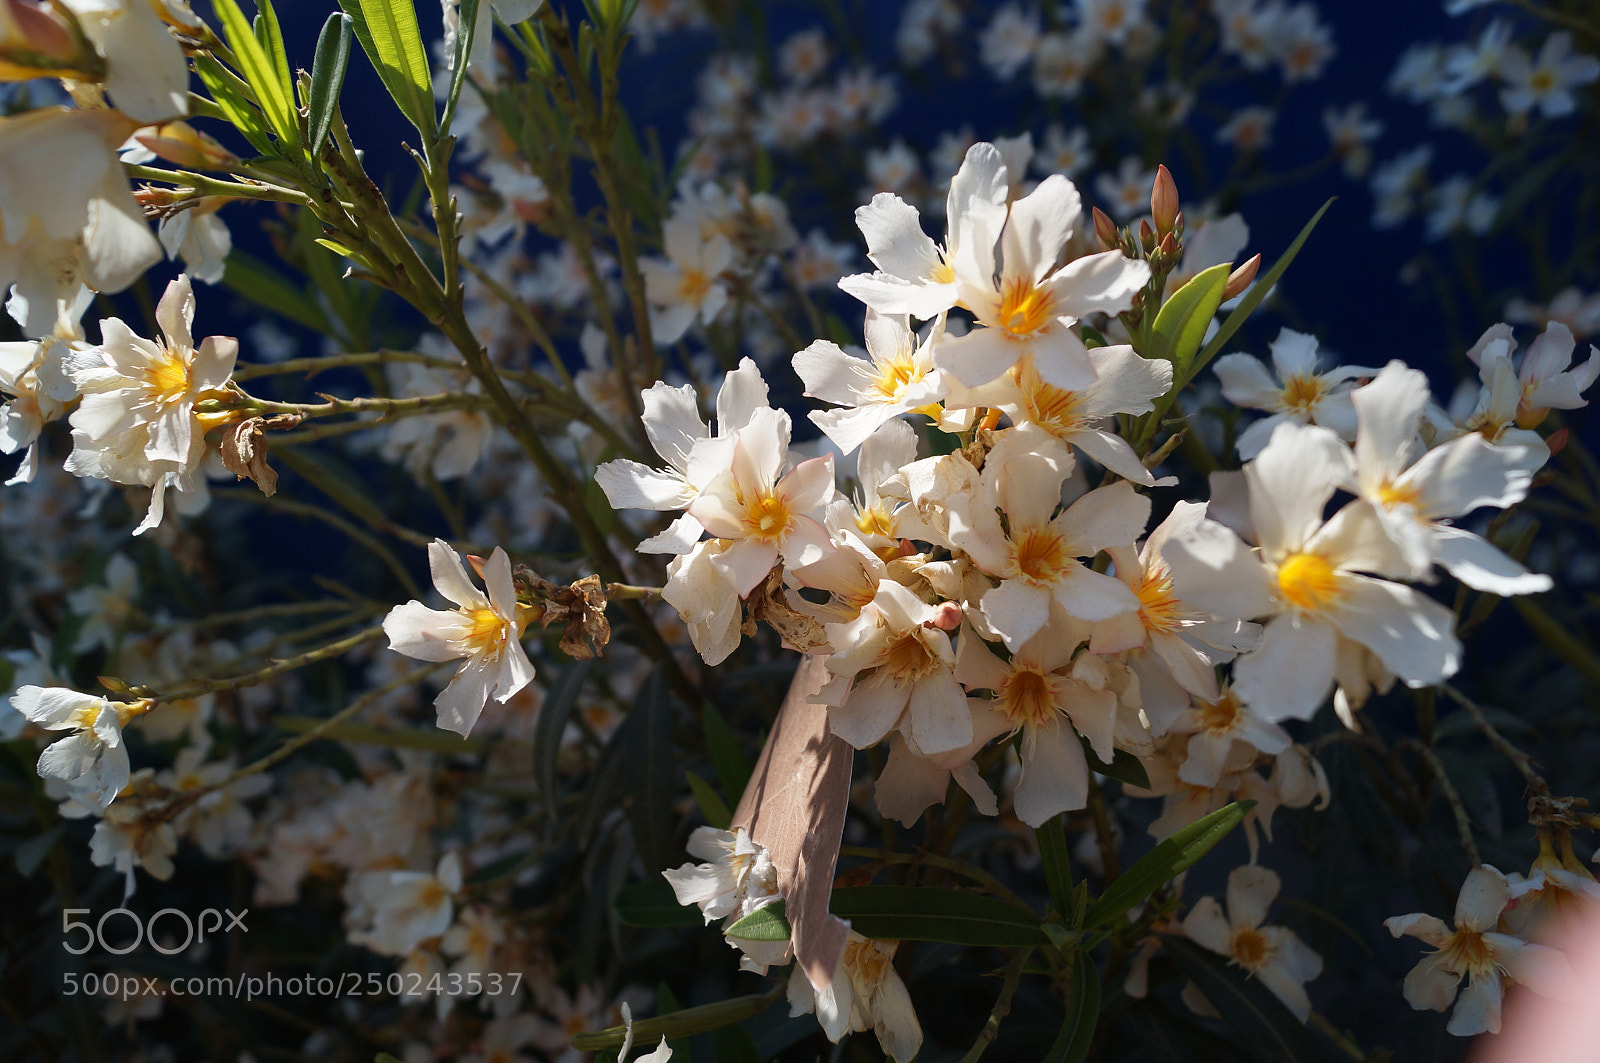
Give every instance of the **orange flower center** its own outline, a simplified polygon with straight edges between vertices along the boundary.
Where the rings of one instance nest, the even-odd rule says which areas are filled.
[[[1042,725],[1053,719],[1059,710],[1051,682],[1051,677],[1038,670],[1024,666],[1016,668],[997,693],[1004,713],[1014,726]]]
[[[1072,562],[1059,533],[1048,527],[1024,529],[1012,541],[1013,565],[1027,579],[1042,583],[1055,582],[1066,567]]]
[[[1283,387],[1283,402],[1286,409],[1307,415],[1323,396],[1324,386],[1320,379],[1314,375],[1291,376]]]
[[[1134,589],[1140,603],[1139,618],[1148,631],[1168,632],[1179,628],[1184,615],[1182,603],[1174,596],[1170,573],[1154,571],[1145,575]]]
[[[746,504],[745,523],[750,535],[763,540],[775,541],[784,535],[792,519],[787,500],[774,494],[766,494]]]
[[[1057,315],[1054,311],[1053,299],[1047,290],[1035,287],[1029,277],[1017,276],[1005,280],[997,326],[1014,336],[1022,337],[1031,335],[1046,327]]]
[[[1236,962],[1248,970],[1256,971],[1271,959],[1275,949],[1271,941],[1257,929],[1249,928],[1238,928],[1233,931],[1229,950]]]

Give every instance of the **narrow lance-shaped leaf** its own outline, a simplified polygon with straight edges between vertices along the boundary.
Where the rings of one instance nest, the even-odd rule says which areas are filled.
[[[264,155],[271,155],[275,150],[260,112],[250,102],[242,92],[237,79],[210,56],[201,55],[194,58],[195,69],[212,97],[229,121],[257,151]]]
[[[253,29],[234,0],[214,0],[214,6],[222,22],[227,41],[241,67],[240,72],[254,93],[271,129],[283,144],[298,147],[300,140],[297,117],[292,102],[292,86],[288,80],[286,67],[281,81],[277,65],[267,56]]]
[[[436,130],[430,71],[412,0],[340,0],[340,6],[353,17],[356,36],[403,115],[430,141]]]
[[[1219,327],[1217,332],[1199,355],[1190,372],[1191,378],[1209,363],[1273,288],[1282,276],[1322,217],[1337,197],[1330,197],[1309,220],[1283,255],[1266,273],[1259,278]]]
[[[1163,948],[1182,972],[1205,996],[1220,1014],[1237,1044],[1264,1063],[1320,1063],[1328,1057],[1303,1024],[1259,981],[1231,967],[1226,960],[1182,936],[1162,935]]]
[[[353,22],[348,14],[336,12],[329,16],[320,32],[313,61],[309,98],[306,102],[308,111],[309,153],[314,158],[318,155],[328,134],[347,70]]]
[[[1108,926],[1124,912],[1150,895],[1156,888],[1190,867],[1240,823],[1257,802],[1247,801],[1232,803],[1185,828],[1159,844],[1109,885],[1102,895],[1089,906],[1085,916],[1085,926]]]
[[[658,877],[652,880],[628,883],[617,892],[613,900],[613,908],[620,923],[626,926],[641,928],[655,928],[701,926],[703,919],[699,909],[693,905],[684,906],[679,903],[671,886],[665,879]]]
[[[448,135],[463,88],[469,62],[475,42],[478,12],[481,0],[462,0],[458,14],[458,24],[449,93],[444,106],[440,127],[443,134]]]
[[[749,780],[752,765],[738,743],[737,736],[720,712],[707,701],[702,708],[702,724],[708,753],[724,793],[737,805]]]
[[[726,803],[710,784],[692,771],[687,771],[684,776],[708,824],[714,828],[726,830],[731,820],[731,812]]]
[[[256,0],[258,13],[253,24],[253,34],[262,48],[275,73],[275,81],[284,87],[287,98],[292,101],[293,95],[289,88],[293,81],[279,21],[270,0]]]
[[[937,941],[954,944],[1011,947],[1050,944],[1035,913],[1006,901],[960,890],[927,887],[869,886],[834,889],[829,910],[850,922],[853,929],[865,936],[884,939]]]
[[[678,1011],[670,1014],[635,1021],[632,1026],[635,1044],[652,1045],[664,1037],[670,1040],[694,1035],[737,1023],[762,1012],[778,999],[777,991],[764,994],[744,996]],[[618,1026],[598,1031],[580,1033],[572,1038],[571,1046],[581,1052],[590,1052],[621,1046],[626,1036],[626,1027]]]
[[[1149,355],[1168,359],[1173,365],[1175,387],[1180,388],[1189,378],[1188,367],[1195,353],[1200,349],[1206,330],[1222,301],[1222,296],[1231,268],[1229,263],[1221,263],[1202,271],[1166,299],[1157,314],[1153,327],[1154,342]]]
[[[1073,956],[1071,989],[1069,994],[1067,1012],[1059,1034],[1045,1058],[1045,1063],[1081,1063],[1087,1057],[1099,1019],[1101,996],[1101,983],[1093,958],[1087,951],[1079,951]]]
[[[553,822],[560,812],[557,797],[556,768],[563,734],[593,660],[582,660],[567,665],[551,685],[541,705],[533,736],[533,774],[548,815]]]
[[[635,844],[647,870],[658,871],[669,865],[673,848],[673,764],[671,742],[672,709],[662,669],[659,665],[649,674],[624,726],[631,736],[624,748],[625,784],[631,797],[629,813]]]

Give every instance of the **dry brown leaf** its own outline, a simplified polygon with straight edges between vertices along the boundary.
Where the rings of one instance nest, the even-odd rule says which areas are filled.
[[[806,653],[829,645],[824,626],[812,617],[796,611],[789,605],[781,568],[774,568],[763,583],[750,594],[745,601],[748,622],[765,621],[790,647]]]
[[[241,479],[248,477],[255,482],[264,495],[269,497],[276,492],[277,474],[266,464],[267,448],[264,436],[265,430],[294,428],[302,421],[298,414],[281,414],[270,418],[250,417],[226,427],[219,448],[223,466]]]

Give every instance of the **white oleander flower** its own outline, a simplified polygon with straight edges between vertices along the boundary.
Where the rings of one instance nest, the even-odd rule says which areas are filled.
[[[1572,979],[1570,964],[1559,950],[1530,943],[1497,928],[1509,903],[1543,884],[1539,876],[1514,884],[1496,868],[1483,864],[1470,871],[1459,896],[1454,917],[1454,931],[1438,918],[1421,912],[1388,918],[1384,924],[1394,937],[1411,935],[1434,947],[1404,979],[1404,996],[1414,1009],[1444,1011],[1456,1005],[1446,1029],[1459,1037],[1499,1031],[1505,978],[1523,983],[1542,996],[1562,996]],[[1458,999],[1458,989],[1463,978],[1469,983]]]
[[[693,385],[673,387],[659,381],[641,393],[645,431],[655,450],[668,464],[667,469],[654,469],[626,458],[607,462],[596,468],[595,479],[614,509],[686,510],[704,486],[729,466],[733,435],[748,424],[757,410],[768,407],[768,388],[754,361],[744,358],[736,369],[727,373],[717,395],[714,433],[701,418]],[[699,521],[685,512],[665,531],[638,544],[640,552],[687,554],[705,532]]]
[[[131,193],[116,151],[137,125],[132,119],[108,109],[84,110],[50,107],[0,118],[0,289],[14,283],[30,302],[49,308],[59,299],[70,303],[82,283],[99,292],[119,292],[162,258],[162,250]]]
[[[711,561],[742,598],[760,584],[780,558],[790,568],[814,564],[833,551],[827,531],[814,516],[836,495],[831,453],[789,466],[790,419],[786,412],[763,407],[753,412],[748,424],[735,434],[725,469],[703,485],[686,509],[710,534],[728,543]]]
[[[1574,52],[1571,33],[1561,31],[1552,34],[1546,39],[1537,56],[1532,60],[1518,48],[1509,48],[1499,63],[1498,73],[1504,85],[1500,94],[1502,104],[1510,115],[1524,115],[1536,107],[1545,118],[1556,118],[1571,114],[1577,107],[1572,89],[1600,79],[1600,60],[1591,55]]]
[[[952,262],[960,305],[971,311],[981,325],[960,337],[947,338],[935,351],[936,364],[969,387],[988,383],[1029,354],[1040,379],[1065,391],[1092,386],[1096,375],[1086,347],[1072,328],[1080,318],[1098,312],[1115,315],[1129,308],[1134,295],[1149,281],[1149,265],[1114,250],[1073,259],[1056,269],[1056,263],[1082,219],[1081,199],[1071,181],[1059,174],[1048,177],[1026,196],[1012,203],[1002,225],[996,215],[969,213],[962,223],[966,231]]]
[[[1357,366],[1338,366],[1325,372],[1317,372],[1318,344],[1314,336],[1284,328],[1270,346],[1273,372],[1251,354],[1235,353],[1218,358],[1214,367],[1225,398],[1236,405],[1266,411],[1271,415],[1250,425],[1237,439],[1237,450],[1242,460],[1249,461],[1258,455],[1280,423],[1316,424],[1332,429],[1347,442],[1355,437],[1355,419],[1348,395],[1355,379],[1375,374],[1375,370]]]
[[[813,700],[827,705],[831,731],[857,748],[870,748],[898,727],[921,752],[933,756],[966,746],[975,735],[966,697],[955,677],[955,653],[948,634],[939,625],[945,614],[940,607],[923,602],[912,591],[889,579],[882,579],[872,602],[852,622],[826,625],[829,643],[840,649],[827,659],[827,669],[834,676]]]
[[[425,661],[444,661],[466,658],[452,679],[435,700],[439,726],[466,736],[490,697],[503,704],[534,679],[534,670],[519,640],[522,627],[509,557],[497,546],[482,569],[487,594],[477,588],[468,577],[455,551],[442,540],[434,540],[427,548],[435,589],[458,607],[452,610],[433,610],[414,600],[392,608],[382,625],[394,651]]]
[[[667,259],[645,259],[640,264],[651,312],[652,335],[658,345],[677,343],[696,320],[708,324],[713,321],[727,304],[727,289],[718,278],[734,261],[734,246],[721,233],[703,238],[698,210],[685,210],[675,214],[663,225],[663,241]]]
[[[1549,576],[1531,573],[1488,541],[1448,522],[1484,505],[1505,508],[1523,500],[1533,477],[1524,448],[1491,445],[1476,433],[1461,436],[1422,454],[1417,434],[1429,398],[1425,374],[1393,360],[1367,385],[1350,393],[1360,425],[1347,487],[1371,505],[1386,535],[1405,557],[1414,578],[1427,578],[1436,562],[1470,587],[1503,596],[1543,592],[1553,586]]]
[[[1211,520],[1201,520],[1180,538],[1169,541],[1163,551],[1180,597],[1218,615],[1248,619],[1269,617],[1259,647],[1234,661],[1234,690],[1255,710],[1272,719],[1311,717],[1334,684],[1341,638],[1360,644],[1373,652],[1387,669],[1414,687],[1436,684],[1456,671],[1462,649],[1453,632],[1454,616],[1449,609],[1405,586],[1380,577],[1406,578],[1410,571],[1398,549],[1389,542],[1370,506],[1356,500],[1324,521],[1323,511],[1349,466],[1349,451],[1331,430],[1283,422],[1259,456],[1244,469],[1259,548],[1253,551],[1231,530]]]
[[[840,405],[841,409],[811,412],[809,416],[846,455],[852,452],[885,423],[897,416],[939,403],[948,394],[948,385],[934,363],[933,349],[943,334],[942,321],[935,324],[929,337],[921,342],[911,329],[909,316],[882,314],[868,306],[863,331],[869,360],[853,356],[829,340],[817,340],[793,357],[794,368],[806,386],[805,395]]]
[[[722,918],[725,928],[756,911],[782,899],[778,891],[776,870],[765,848],[753,840],[743,826],[729,832],[704,825],[693,832],[685,847],[691,855],[708,862],[699,864],[688,863],[662,873],[672,887],[680,905],[699,905],[707,925]],[[787,962],[791,948],[791,941],[771,942],[729,937],[728,942],[742,952],[741,968],[765,973],[766,967]]]
[[[1215,898],[1201,897],[1182,922],[1183,933],[1201,946],[1227,957],[1263,984],[1303,1023],[1308,1019],[1311,1004],[1302,986],[1322,973],[1323,960],[1287,928],[1261,925],[1281,886],[1279,876],[1268,868],[1249,865],[1237,868],[1228,877],[1226,917]]]
[[[993,701],[972,703],[1003,718],[1009,731],[1022,733],[1020,748],[1021,771],[1014,797],[1015,812],[1022,821],[1036,828],[1058,813],[1086,807],[1090,771],[1078,734],[1086,738],[1103,764],[1114,759],[1118,716],[1118,695],[1106,685],[1104,671],[1092,654],[1076,655],[1085,630],[1073,634],[1065,627],[1044,629],[1014,652],[1009,661],[1003,661],[970,631],[961,641],[956,677],[968,690],[989,689],[995,693]]]
[[[195,302],[187,274],[170,282],[155,311],[163,336],[160,342],[141,338],[116,317],[101,320],[102,344],[75,357],[68,372],[83,398],[70,417],[75,447],[65,467],[76,475],[108,478],[118,482],[153,486],[151,508],[136,534],[160,523],[163,493],[170,484],[185,490],[195,489],[194,477],[205,451],[204,435],[214,416],[195,413],[196,403],[224,394],[237,356],[237,341],[230,337],[208,337],[196,346],[191,333]]]
[[[155,4],[140,0],[64,0],[64,5],[75,14],[82,29],[106,62],[105,87],[114,107],[145,125],[188,114],[188,66],[177,39],[169,32]]]
[[[1009,175],[999,148],[982,141],[970,146],[949,186],[946,203],[947,239],[941,247],[923,232],[918,210],[891,192],[881,192],[855,211],[856,223],[866,241],[868,257],[878,269],[874,274],[858,274],[842,278],[839,287],[882,314],[907,315],[924,320],[933,318],[954,306],[959,298],[955,280],[955,262],[967,233],[969,216],[988,220],[982,231],[997,230],[1004,219]]]
[[[1076,619],[1094,622],[1137,611],[1141,603],[1133,591],[1115,577],[1095,571],[1081,561],[1111,547],[1132,546],[1148,522],[1151,501],[1126,481],[1089,491],[1061,509],[1061,488],[1073,461],[1059,441],[1033,424],[1008,430],[989,453],[977,484],[947,498],[951,544],[966,552],[979,568],[1001,581],[978,602],[986,621],[1013,652],[1048,624],[1053,607]],[[972,466],[955,456],[952,468]]]
[[[909,1063],[919,1052],[924,1037],[915,1010],[903,981],[893,967],[893,956],[899,942],[869,939],[850,930],[841,960],[828,988],[816,991],[797,964],[788,982],[788,997],[791,1017],[814,1012],[831,1042],[838,1043],[846,1033],[873,1030],[883,1051],[897,1063]]]
[[[450,927],[454,911],[453,898],[462,889],[462,875],[459,857],[453,852],[442,857],[433,873],[421,871],[370,871],[355,877],[351,883],[361,911],[368,916],[369,927],[352,931],[349,935],[351,942],[390,956],[409,957],[423,942],[442,936]]]
[[[128,721],[146,709],[142,706],[111,701],[65,688],[24,685],[12,696],[10,704],[36,725],[47,730],[73,730],[72,734],[46,747],[36,766],[40,777],[58,779],[67,784],[73,796],[103,810],[128,783],[131,769],[121,730]]]
[[[1260,628],[1255,624],[1212,616],[1183,601],[1175,592],[1171,570],[1161,552],[1169,540],[1183,535],[1206,515],[1206,504],[1179,502],[1136,552],[1132,546],[1110,546],[1115,576],[1132,590],[1140,602],[1137,612],[1122,614],[1095,623],[1089,649],[1096,654],[1124,653],[1128,664],[1140,678],[1141,698],[1155,734],[1164,734],[1176,713],[1187,708],[1191,696],[1213,702],[1220,696],[1214,666],[1259,645]]]

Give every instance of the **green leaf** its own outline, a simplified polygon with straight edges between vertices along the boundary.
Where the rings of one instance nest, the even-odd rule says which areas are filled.
[[[708,753],[722,790],[736,807],[747,785],[752,766],[739,744],[738,737],[722,715],[710,702],[705,702],[702,711],[702,723]]]
[[[1337,197],[1330,197],[1309,220],[1283,255],[1265,274],[1260,276],[1234,309],[1219,327],[1216,333],[1197,358],[1190,372],[1191,379],[1215,356],[1254,311],[1280,279],[1322,217]]]
[[[744,996],[678,1011],[671,1014],[635,1021],[633,1027],[635,1046],[654,1046],[664,1037],[673,1040],[706,1032],[737,1023],[765,1011],[780,996],[776,991],[764,994]],[[572,1038],[571,1046],[581,1052],[597,1051],[622,1045],[626,1036],[626,1028],[621,1025],[601,1030],[581,1033]]]
[[[567,665],[551,685],[542,701],[532,740],[533,750],[533,775],[549,816],[554,821],[559,813],[556,773],[562,738],[567,723],[576,705],[583,684],[593,664],[592,660],[580,660]]]
[[[1166,359],[1173,364],[1174,386],[1179,388],[1189,380],[1188,366],[1203,342],[1206,330],[1222,301],[1223,291],[1232,268],[1230,263],[1222,263],[1204,270],[1164,300],[1153,324],[1152,344],[1147,356]]]
[[[733,923],[724,932],[725,936],[747,940],[769,942],[788,940],[791,935],[791,928],[786,916],[785,902],[779,899],[752,912]]]
[[[330,129],[348,67],[353,21],[347,13],[335,12],[328,17],[319,35],[314,56],[309,95],[306,103],[308,112],[309,152],[314,160],[319,153]]]
[[[894,886],[837,887],[833,892],[829,910],[850,921],[857,932],[872,938],[933,941],[962,945],[1016,947],[1050,944],[1037,914],[1000,899],[953,889]]]
[[[1246,801],[1231,803],[1178,832],[1158,845],[1118,877],[1089,907],[1085,916],[1085,926],[1108,926],[1130,908],[1143,900],[1161,885],[1190,867],[1240,823],[1257,802]]]
[[[360,268],[371,274],[372,268],[365,258],[359,253],[332,239],[319,237],[315,239],[315,243],[320,246],[350,260]]]
[[[1146,789],[1150,788],[1150,781],[1143,763],[1133,754],[1123,749],[1115,748],[1112,762],[1108,764],[1099,759],[1088,739],[1080,734],[1079,739],[1091,770],[1110,778],[1126,784]]]
[[[463,90],[468,63],[475,40],[477,16],[480,0],[462,0],[459,9],[455,52],[453,57],[452,78],[440,125],[442,133],[449,134],[460,96]]]
[[[638,928],[662,928],[700,926],[705,923],[700,911],[695,905],[681,905],[669,883],[658,877],[652,880],[627,883],[613,897],[613,906],[620,924]]]
[[[713,1036],[713,1052],[715,1063],[762,1063],[762,1058],[749,1034],[742,1027],[730,1025],[717,1029]]]
[[[276,150],[269,136],[260,112],[241,91],[239,80],[208,55],[197,55],[194,59],[195,70],[230,123],[240,132],[256,151],[268,156]]]
[[[436,115],[434,109],[429,65],[422,43],[413,0],[339,0],[340,6],[353,17],[356,35],[382,81],[403,114],[430,141],[436,130]]]
[[[691,790],[709,825],[721,830],[726,830],[731,822],[732,815],[726,804],[709,783],[691,771],[686,771],[685,776]]]
[[[255,0],[258,12],[253,24],[253,35],[265,53],[275,73],[277,82],[284,87],[287,98],[292,102],[293,96],[291,88],[293,81],[279,21],[270,0]]]
[[[331,335],[332,327],[321,306],[287,278],[262,261],[235,247],[228,255],[223,283],[235,293],[259,305],[273,310],[285,317],[318,332]]]
[[[1065,813],[1060,813],[1048,820],[1035,830],[1052,905],[1058,917],[1068,918],[1072,910],[1073,879],[1065,833]]]
[[[625,793],[634,843],[647,870],[658,871],[668,866],[675,850],[673,839],[673,791],[672,708],[662,667],[658,665],[649,674],[623,726],[630,735],[623,748]]]
[[[299,147],[300,138],[292,91],[285,62],[281,79],[278,68],[257,39],[254,31],[234,0],[214,0],[214,7],[222,22],[226,39],[240,65],[240,72],[250,87],[270,127],[283,144]]]
[[[1091,955],[1085,951],[1079,951],[1073,958],[1072,981],[1067,1010],[1060,1032],[1045,1058],[1045,1063],[1081,1063],[1086,1058],[1093,1041],[1099,1018],[1101,999],[1101,987],[1100,978]]]
[[[1313,1063],[1325,1059],[1320,1046],[1301,1022],[1259,981],[1230,966],[1224,958],[1183,937],[1163,934],[1161,938],[1164,949],[1185,976],[1200,990],[1216,1009],[1229,1029],[1235,1043],[1265,1063]]]

